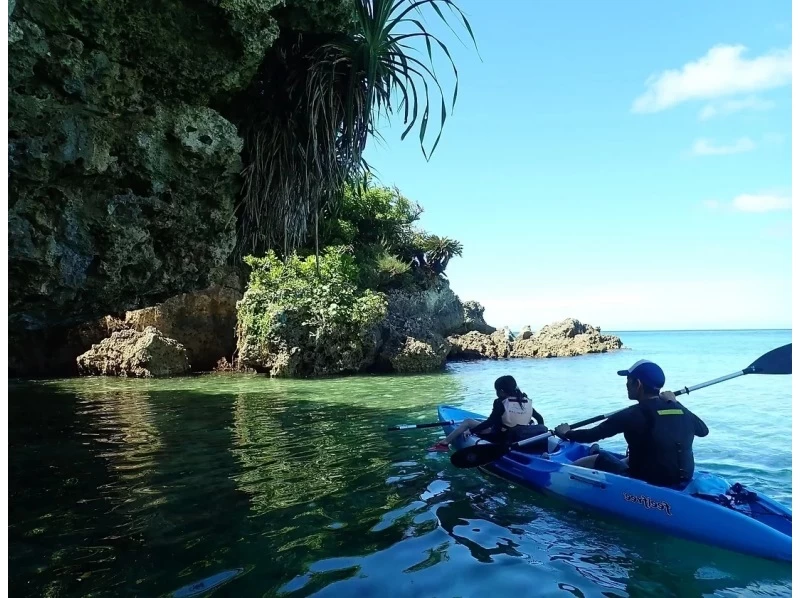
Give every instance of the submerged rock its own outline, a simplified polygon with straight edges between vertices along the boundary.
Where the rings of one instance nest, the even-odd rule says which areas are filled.
[[[84,375],[97,375],[148,378],[182,375],[191,371],[186,349],[179,343],[165,336],[152,326],[141,332],[129,329],[116,332],[106,339],[95,345],[88,351],[77,358],[79,372]]]

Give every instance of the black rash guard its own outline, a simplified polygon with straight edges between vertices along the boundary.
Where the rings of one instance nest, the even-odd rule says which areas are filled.
[[[710,432],[703,421],[677,401],[668,401],[659,397],[654,397],[627,408],[613,415],[597,426],[586,430],[572,430],[564,436],[569,440],[584,443],[591,443],[623,433],[629,448],[629,466],[631,476],[658,485],[670,486],[690,480],[694,470],[692,443],[694,437],[705,437]]]

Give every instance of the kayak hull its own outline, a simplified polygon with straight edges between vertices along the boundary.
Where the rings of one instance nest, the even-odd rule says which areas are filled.
[[[506,480],[533,490],[553,495],[682,538],[772,560],[791,561],[791,510],[765,496],[752,492],[737,493],[738,487],[734,486],[731,497],[741,503],[728,506],[693,496],[696,492],[717,495],[731,489],[731,485],[718,476],[704,472],[696,472],[693,482],[683,491],[655,486],[635,479],[575,466],[573,461],[588,454],[589,446],[569,441],[559,441],[555,447],[545,455],[534,455],[515,451],[481,468]],[[468,418],[483,420],[485,416],[442,404],[438,409],[440,421],[458,421]],[[452,443],[457,450],[484,441],[468,434]],[[454,426],[444,426],[446,433],[452,432]]]

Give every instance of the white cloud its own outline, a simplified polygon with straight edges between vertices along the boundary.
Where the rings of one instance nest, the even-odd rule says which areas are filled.
[[[733,199],[732,205],[735,210],[745,212],[759,212],[784,211],[792,209],[792,200],[791,196],[784,195],[764,194],[742,194]]]
[[[730,202],[724,202],[714,199],[703,200],[702,205],[709,210],[721,210],[754,213],[760,213],[776,211],[787,211],[792,209],[792,198],[790,194],[774,193],[758,193],[756,194],[741,194],[737,196]]]
[[[754,96],[750,96],[742,99],[734,99],[721,102],[713,102],[706,105],[699,114],[699,119],[704,121],[719,116],[727,116],[734,113],[746,110],[765,111],[773,109],[776,105],[774,101],[767,100]]]
[[[763,142],[767,144],[781,144],[785,139],[785,135],[781,133],[772,132],[764,134],[763,138]]]
[[[647,78],[646,91],[633,102],[632,111],[638,113],[651,113],[667,109],[686,101],[708,99],[754,92],[788,85],[791,81],[791,48],[775,50],[751,59],[742,56],[748,49],[742,45],[718,45],[711,48],[705,56],[678,69],[667,70]]]
[[[725,155],[742,153],[754,150],[756,145],[749,137],[743,137],[731,144],[727,145],[717,145],[711,140],[703,138],[696,140],[692,147],[691,153],[696,156]]]

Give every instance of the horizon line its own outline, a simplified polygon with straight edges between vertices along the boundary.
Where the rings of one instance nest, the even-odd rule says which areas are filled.
[[[792,327],[780,328],[771,327],[767,328],[755,328],[751,327],[743,328],[670,328],[664,329],[652,328],[630,329],[622,329],[599,327],[601,332],[616,333],[647,332],[781,332],[792,331]],[[516,329],[509,326],[512,332]],[[543,325],[538,328],[540,329],[546,325]],[[501,328],[496,329],[501,331]]]
[[[628,333],[633,332],[787,332],[791,332],[793,328],[706,328],[696,328],[652,329],[636,329],[624,330],[608,329],[602,328],[601,331],[606,332]]]

